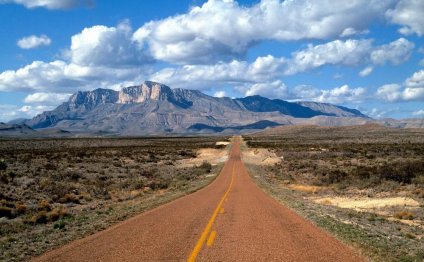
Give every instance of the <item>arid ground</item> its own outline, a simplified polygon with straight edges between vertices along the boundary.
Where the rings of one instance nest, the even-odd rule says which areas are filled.
[[[2,261],[24,261],[71,242],[107,228],[117,223],[198,190],[213,181],[226,162],[230,161],[229,154],[232,146],[228,137],[199,137],[195,138],[107,138],[0,140],[0,224],[1,228],[0,249]],[[241,144],[241,159],[253,181],[276,200],[355,249],[357,253],[374,261],[421,261],[424,257],[424,132],[420,129],[388,129],[373,125],[355,127],[282,127],[243,137]],[[232,244],[225,240],[234,238],[235,221],[254,221],[256,216],[249,215],[250,220],[242,220],[247,214],[238,207],[259,208],[263,216],[257,220],[270,219],[265,213],[269,211],[275,221],[275,212],[252,204],[256,198],[246,202],[250,193],[256,190],[242,174],[243,164],[238,164],[235,188],[229,195],[222,218],[217,219],[215,247]],[[228,166],[221,180],[223,191],[228,185],[231,172]],[[199,256],[204,259],[219,256],[206,248]],[[205,222],[212,215],[214,206],[201,208],[205,214]],[[295,246],[302,245],[300,241],[287,249],[287,254],[296,255]],[[239,234],[243,241],[251,237],[247,231]],[[297,221],[297,215],[281,211],[286,216]],[[210,199],[211,203],[219,201],[220,195]],[[197,239],[196,235],[191,235],[189,242]],[[271,237],[267,236],[260,240],[264,243]],[[264,222],[262,231],[269,229]],[[232,250],[226,255],[237,255]],[[255,225],[250,232],[259,229]],[[210,185],[208,191],[215,192]],[[205,227],[201,222],[198,227]]]
[[[262,188],[279,201],[333,234],[346,243],[357,248],[366,256],[375,261],[423,261],[424,254],[424,129],[389,129],[374,125],[352,127],[283,127],[244,137],[246,144],[244,159],[252,177]]]
[[[23,261],[56,247],[106,228],[118,222],[194,191],[210,183],[219,172],[225,162],[228,151],[225,145],[217,145],[218,141],[225,142],[228,138],[219,137],[199,138],[96,138],[62,139],[0,140],[0,261]]]

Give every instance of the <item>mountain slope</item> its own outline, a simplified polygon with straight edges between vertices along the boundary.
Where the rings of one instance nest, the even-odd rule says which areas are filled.
[[[277,125],[290,125],[299,121],[306,121],[312,118],[319,124],[321,116],[326,118],[323,122],[344,125],[343,121],[349,117],[366,121],[366,117],[358,111],[346,108],[325,104],[306,102],[293,103],[277,99],[270,99],[259,96],[233,99],[225,97],[221,98],[212,97],[195,90],[181,89],[173,89],[163,84],[147,81],[138,86],[126,87],[119,91],[104,89],[97,89],[92,91],[78,92],[71,96],[68,102],[63,103],[54,110],[45,112],[24,123],[35,129],[42,128],[55,128],[74,132],[85,133],[103,132],[120,135],[138,135],[172,133],[196,133],[200,131],[217,132],[224,130],[232,130],[239,133],[244,130],[259,129]]]

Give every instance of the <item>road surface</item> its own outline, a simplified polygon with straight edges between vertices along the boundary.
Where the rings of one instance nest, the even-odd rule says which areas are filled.
[[[268,196],[252,182],[240,158],[240,139],[235,139],[229,158],[216,180],[208,186],[194,193],[132,218],[110,228],[47,253],[35,259],[36,261],[180,261],[365,261],[352,250]]]

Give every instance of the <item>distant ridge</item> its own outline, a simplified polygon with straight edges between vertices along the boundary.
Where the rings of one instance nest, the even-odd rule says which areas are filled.
[[[51,129],[64,130],[77,134],[141,135],[180,134],[213,133],[219,132],[234,133],[239,133],[282,125],[293,125],[299,122],[312,121],[316,124],[333,125],[340,125],[364,123],[371,119],[356,110],[329,104],[310,102],[290,102],[278,99],[270,99],[256,95],[243,98],[232,99],[227,97],[220,98],[209,96],[197,90],[183,89],[172,89],[168,86],[155,82],[147,81],[138,86],[132,86],[123,88],[119,91],[108,89],[96,89],[92,91],[77,92],[70,97],[68,101],[62,104],[52,111],[47,111],[21,123],[33,129]]]

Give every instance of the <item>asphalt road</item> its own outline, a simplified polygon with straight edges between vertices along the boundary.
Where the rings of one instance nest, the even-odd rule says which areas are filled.
[[[229,159],[220,174],[213,183],[201,190],[125,221],[110,228],[47,253],[35,259],[35,261],[328,261],[365,261],[351,249],[279,203],[267,195],[252,182],[241,160],[239,139],[235,139]]]

